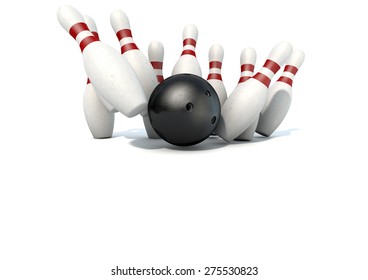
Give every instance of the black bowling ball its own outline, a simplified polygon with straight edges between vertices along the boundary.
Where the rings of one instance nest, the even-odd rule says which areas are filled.
[[[161,138],[172,144],[180,146],[188,146],[197,144],[208,138],[215,129],[219,121],[221,109],[219,99],[215,90],[207,81],[198,76],[190,74],[177,74],[166,79],[155,88],[150,98],[148,106],[148,112],[152,127]]]

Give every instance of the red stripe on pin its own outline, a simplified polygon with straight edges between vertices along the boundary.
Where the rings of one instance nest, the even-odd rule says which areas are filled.
[[[286,65],[284,71],[285,72],[289,72],[293,74],[294,75],[297,73],[298,69],[297,67],[290,65]]]
[[[279,82],[283,82],[291,86],[292,86],[293,82],[293,80],[287,77],[283,76],[282,76],[276,81]]]
[[[128,37],[132,37],[132,34],[130,29],[123,29],[119,31],[116,34],[117,37],[119,41],[123,39],[124,38]]]
[[[238,84],[242,83],[246,81],[252,77],[249,76],[244,76],[240,77],[240,78],[238,82]]]
[[[195,51],[191,50],[183,50],[182,54],[180,55],[191,55],[195,57],[196,57],[196,55]]]
[[[158,75],[156,76],[159,83],[160,83],[164,80],[163,75]]]
[[[163,65],[163,62],[157,61],[151,61],[151,64],[154,69],[162,69]]]
[[[254,66],[253,64],[242,64],[241,67],[241,72],[245,71],[249,71],[253,72],[255,67]]]
[[[268,61],[267,59],[263,67],[268,68],[270,70],[274,73],[276,73],[280,68],[280,67],[277,63],[273,61],[268,59]]]
[[[186,38],[188,39],[183,40],[183,46],[190,45],[194,46],[195,48],[196,46],[196,40],[195,40],[191,38]]]
[[[138,48],[135,43],[128,43],[130,44],[126,44],[121,47],[121,54],[123,54],[128,51],[133,50],[138,50]]]
[[[94,42],[99,41],[95,36],[89,36],[85,38],[80,42],[80,44],[79,45],[82,52],[83,52],[84,48],[88,46],[89,44]]]
[[[69,29],[69,33],[75,40],[76,38],[80,32],[85,31],[89,31],[88,27],[85,23],[81,22],[75,24]]]
[[[209,64],[209,68],[217,68],[221,69],[222,65],[222,62],[218,61],[211,61]]]
[[[93,34],[98,40],[99,38],[99,36],[97,32],[93,31],[90,32]]]
[[[90,79],[88,77],[87,79],[87,84],[91,83],[90,82]]]
[[[268,88],[271,81],[271,79],[265,75],[261,73],[258,73],[254,75],[253,78],[261,82],[262,83]]]
[[[222,77],[221,74],[215,73],[210,73],[207,78],[207,80],[209,80],[213,79],[222,81]]]

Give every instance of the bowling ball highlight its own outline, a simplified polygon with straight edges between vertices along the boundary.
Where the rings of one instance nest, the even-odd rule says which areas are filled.
[[[180,146],[188,146],[197,144],[208,138],[215,129],[220,119],[221,106],[216,92],[212,86],[205,80],[198,76],[190,74],[177,74],[166,79],[155,88],[150,98],[148,106],[148,112],[152,127],[161,138],[172,144]]]

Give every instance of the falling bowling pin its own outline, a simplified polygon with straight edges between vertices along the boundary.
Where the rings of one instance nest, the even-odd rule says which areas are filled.
[[[155,71],[158,82],[161,83],[164,79],[163,74],[163,70],[164,48],[161,42],[157,41],[153,41],[149,43],[148,52],[148,57],[150,62],[152,66]]]
[[[83,16],[88,28],[94,36],[98,39],[99,39],[99,37],[96,24],[94,20],[89,16],[87,15],[85,15]],[[101,101],[109,111],[114,113],[117,112],[115,108],[105,100],[101,94],[94,89],[95,92],[99,97]],[[90,81],[89,78],[87,84],[91,82]]]
[[[110,20],[111,25],[120,43],[122,56],[127,60],[137,76],[143,89],[148,101],[153,91],[158,84],[157,78],[154,70],[150,62],[138,48],[133,39],[129,20],[127,16],[122,10],[116,10],[111,13]],[[148,116],[147,107],[141,114],[142,115],[146,131],[149,138],[157,139],[160,138],[157,134],[152,127]]]
[[[213,44],[215,45],[212,45],[209,51],[209,74],[207,78],[207,80],[215,90],[219,98],[221,106],[222,106],[227,98],[227,94],[226,89],[222,80],[221,70],[223,61],[224,51],[222,46],[218,44]]]
[[[229,142],[233,140],[251,126],[251,125],[257,118],[263,108],[266,98],[267,91],[272,78],[276,72],[280,69],[280,67],[290,55],[292,51],[292,47],[290,43],[286,42],[281,42],[272,49],[268,57],[261,70],[251,78],[237,87],[227,99],[222,108],[221,116],[217,130],[217,134],[226,141]]]
[[[114,121],[115,117],[113,112],[110,112],[108,108],[104,104],[91,83],[89,79],[87,79],[87,84],[84,92],[83,101],[83,105],[85,117],[89,128],[94,138],[99,139],[112,137],[114,125]],[[88,27],[94,36],[98,39],[97,27],[93,19],[85,14],[84,18],[86,22]]]
[[[263,109],[261,112],[258,124],[256,130],[256,132],[264,136],[270,136],[278,127],[281,123],[285,117],[290,107],[292,99],[292,88],[293,80],[298,70],[301,66],[304,61],[305,55],[303,51],[299,50],[294,50],[290,57],[286,63],[283,73],[280,77],[270,88],[267,94],[266,101]]]
[[[183,38],[183,50],[179,59],[176,63],[172,71],[172,75],[186,73],[197,75],[201,77],[202,75],[201,69],[199,63],[197,59],[195,50],[198,37],[198,31],[197,27],[193,24],[189,24],[184,27],[182,36]]]
[[[135,73],[125,58],[121,56],[118,52],[111,47],[104,44],[97,39],[89,30],[81,14],[73,7],[68,5],[64,5],[59,8],[57,12],[57,17],[60,24],[78,43],[82,52],[85,70],[92,84],[108,103],[127,117],[132,117],[147,109],[147,99]]]
[[[241,69],[241,75],[238,84],[238,86],[243,83],[245,82],[253,76],[253,73],[256,61],[256,50],[253,48],[248,47],[243,49],[241,53],[240,59]],[[251,126],[238,136],[237,135],[236,140],[243,140],[250,141],[253,137],[258,121],[258,116],[257,118],[251,125]]]

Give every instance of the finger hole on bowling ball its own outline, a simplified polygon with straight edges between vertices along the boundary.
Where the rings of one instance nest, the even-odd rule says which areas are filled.
[[[189,102],[189,103],[186,104],[186,110],[188,111],[192,111],[194,106],[193,104]]]
[[[211,119],[211,123],[214,124],[216,121],[216,116],[215,116]]]
[[[209,97],[211,96],[211,94],[209,90],[205,90],[205,94]]]

